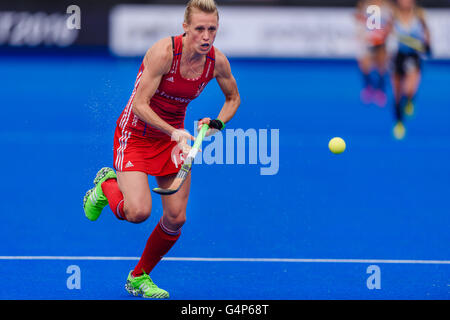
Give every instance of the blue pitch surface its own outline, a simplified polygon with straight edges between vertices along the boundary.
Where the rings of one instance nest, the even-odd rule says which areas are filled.
[[[263,164],[231,164],[195,165],[186,222],[179,240],[167,257],[321,259],[440,260],[440,264],[380,263],[193,261],[162,261],[151,274],[157,285],[170,291],[172,299],[450,299],[450,241],[449,224],[450,164],[450,64],[443,62],[426,62],[414,117],[406,121],[407,135],[403,142],[394,140],[391,133],[393,122],[391,107],[364,106],[359,102],[360,77],[355,61],[293,60],[230,60],[240,90],[242,105],[227,129],[279,129],[279,169],[276,175],[260,175]],[[0,299],[132,299],[123,288],[128,271],[134,267],[136,260],[17,260],[15,256],[138,257],[162,212],[159,196],[154,195],[152,216],[140,225],[117,221],[107,207],[97,223],[84,218],[82,199],[99,168],[112,165],[114,124],[130,95],[141,60],[120,60],[97,55],[93,57],[3,57],[0,61],[3,123],[1,127],[3,182],[0,187],[3,197],[0,230]],[[193,121],[201,117],[217,115],[224,99],[214,80],[188,108],[185,127],[193,133]],[[78,265],[81,271],[81,289],[69,290],[66,285],[69,265]],[[369,290],[367,286],[367,267],[374,264],[381,269],[381,288]],[[328,140],[338,135],[347,141],[347,151],[340,155],[332,155],[327,148]],[[156,186],[154,179],[149,178],[150,186]]]

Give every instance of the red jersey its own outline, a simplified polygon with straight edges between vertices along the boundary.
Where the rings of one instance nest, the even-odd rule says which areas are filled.
[[[215,62],[215,52],[213,46],[206,57],[204,68],[201,76],[195,79],[187,79],[182,77],[180,73],[180,64],[182,53],[182,40],[183,34],[172,38],[173,59],[170,71],[162,77],[160,84],[150,101],[149,107],[162,119],[177,129],[184,128],[184,122],[187,105],[200,94],[208,82],[213,78]],[[126,107],[121,114],[117,122],[118,127],[124,132],[129,132],[133,134],[151,138],[166,138],[171,139],[168,135],[142,121],[138,116],[133,113],[132,108],[133,99],[139,85],[140,78],[144,70],[144,65],[142,62],[137,76],[134,89]]]

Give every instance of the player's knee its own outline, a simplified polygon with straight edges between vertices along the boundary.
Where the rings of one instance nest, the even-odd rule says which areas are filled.
[[[415,95],[415,91],[414,87],[408,87],[405,89],[405,93],[407,97],[413,97]]]
[[[150,216],[151,210],[151,206],[145,206],[142,205],[138,206],[133,206],[129,207],[125,210],[125,214],[127,219],[127,221],[135,223],[140,223],[145,221]]]
[[[181,215],[181,216],[174,218],[171,223],[172,229],[175,229],[173,230],[179,229],[184,225],[186,221],[186,217],[185,215]]]
[[[185,224],[186,220],[186,211],[184,210],[179,210],[181,211],[171,212],[166,212],[165,215],[165,220],[167,225],[170,229],[175,230],[179,229]]]

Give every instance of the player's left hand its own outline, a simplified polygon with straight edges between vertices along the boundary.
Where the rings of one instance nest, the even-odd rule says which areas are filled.
[[[200,119],[199,120],[197,124],[197,131],[201,131],[200,130],[204,123],[205,124],[209,125],[211,120],[211,118],[208,117]]]
[[[205,124],[209,125],[210,127],[207,131],[205,135],[205,136],[209,136],[214,134],[221,130],[224,126],[223,122],[222,122],[219,120],[211,120],[211,118],[207,117],[199,120],[197,124],[197,131],[201,131],[200,130],[204,123]],[[220,126],[220,130],[219,127],[219,125]]]

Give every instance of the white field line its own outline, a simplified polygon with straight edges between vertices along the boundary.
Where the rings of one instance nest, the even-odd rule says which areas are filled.
[[[381,259],[307,259],[285,258],[215,258],[193,257],[164,257],[163,261],[181,261],[204,262],[261,262],[296,263],[339,263],[384,264],[450,264],[450,260],[403,260]],[[134,261],[139,260],[139,257],[124,257],[102,256],[0,256],[0,260],[80,260],[103,261]]]

